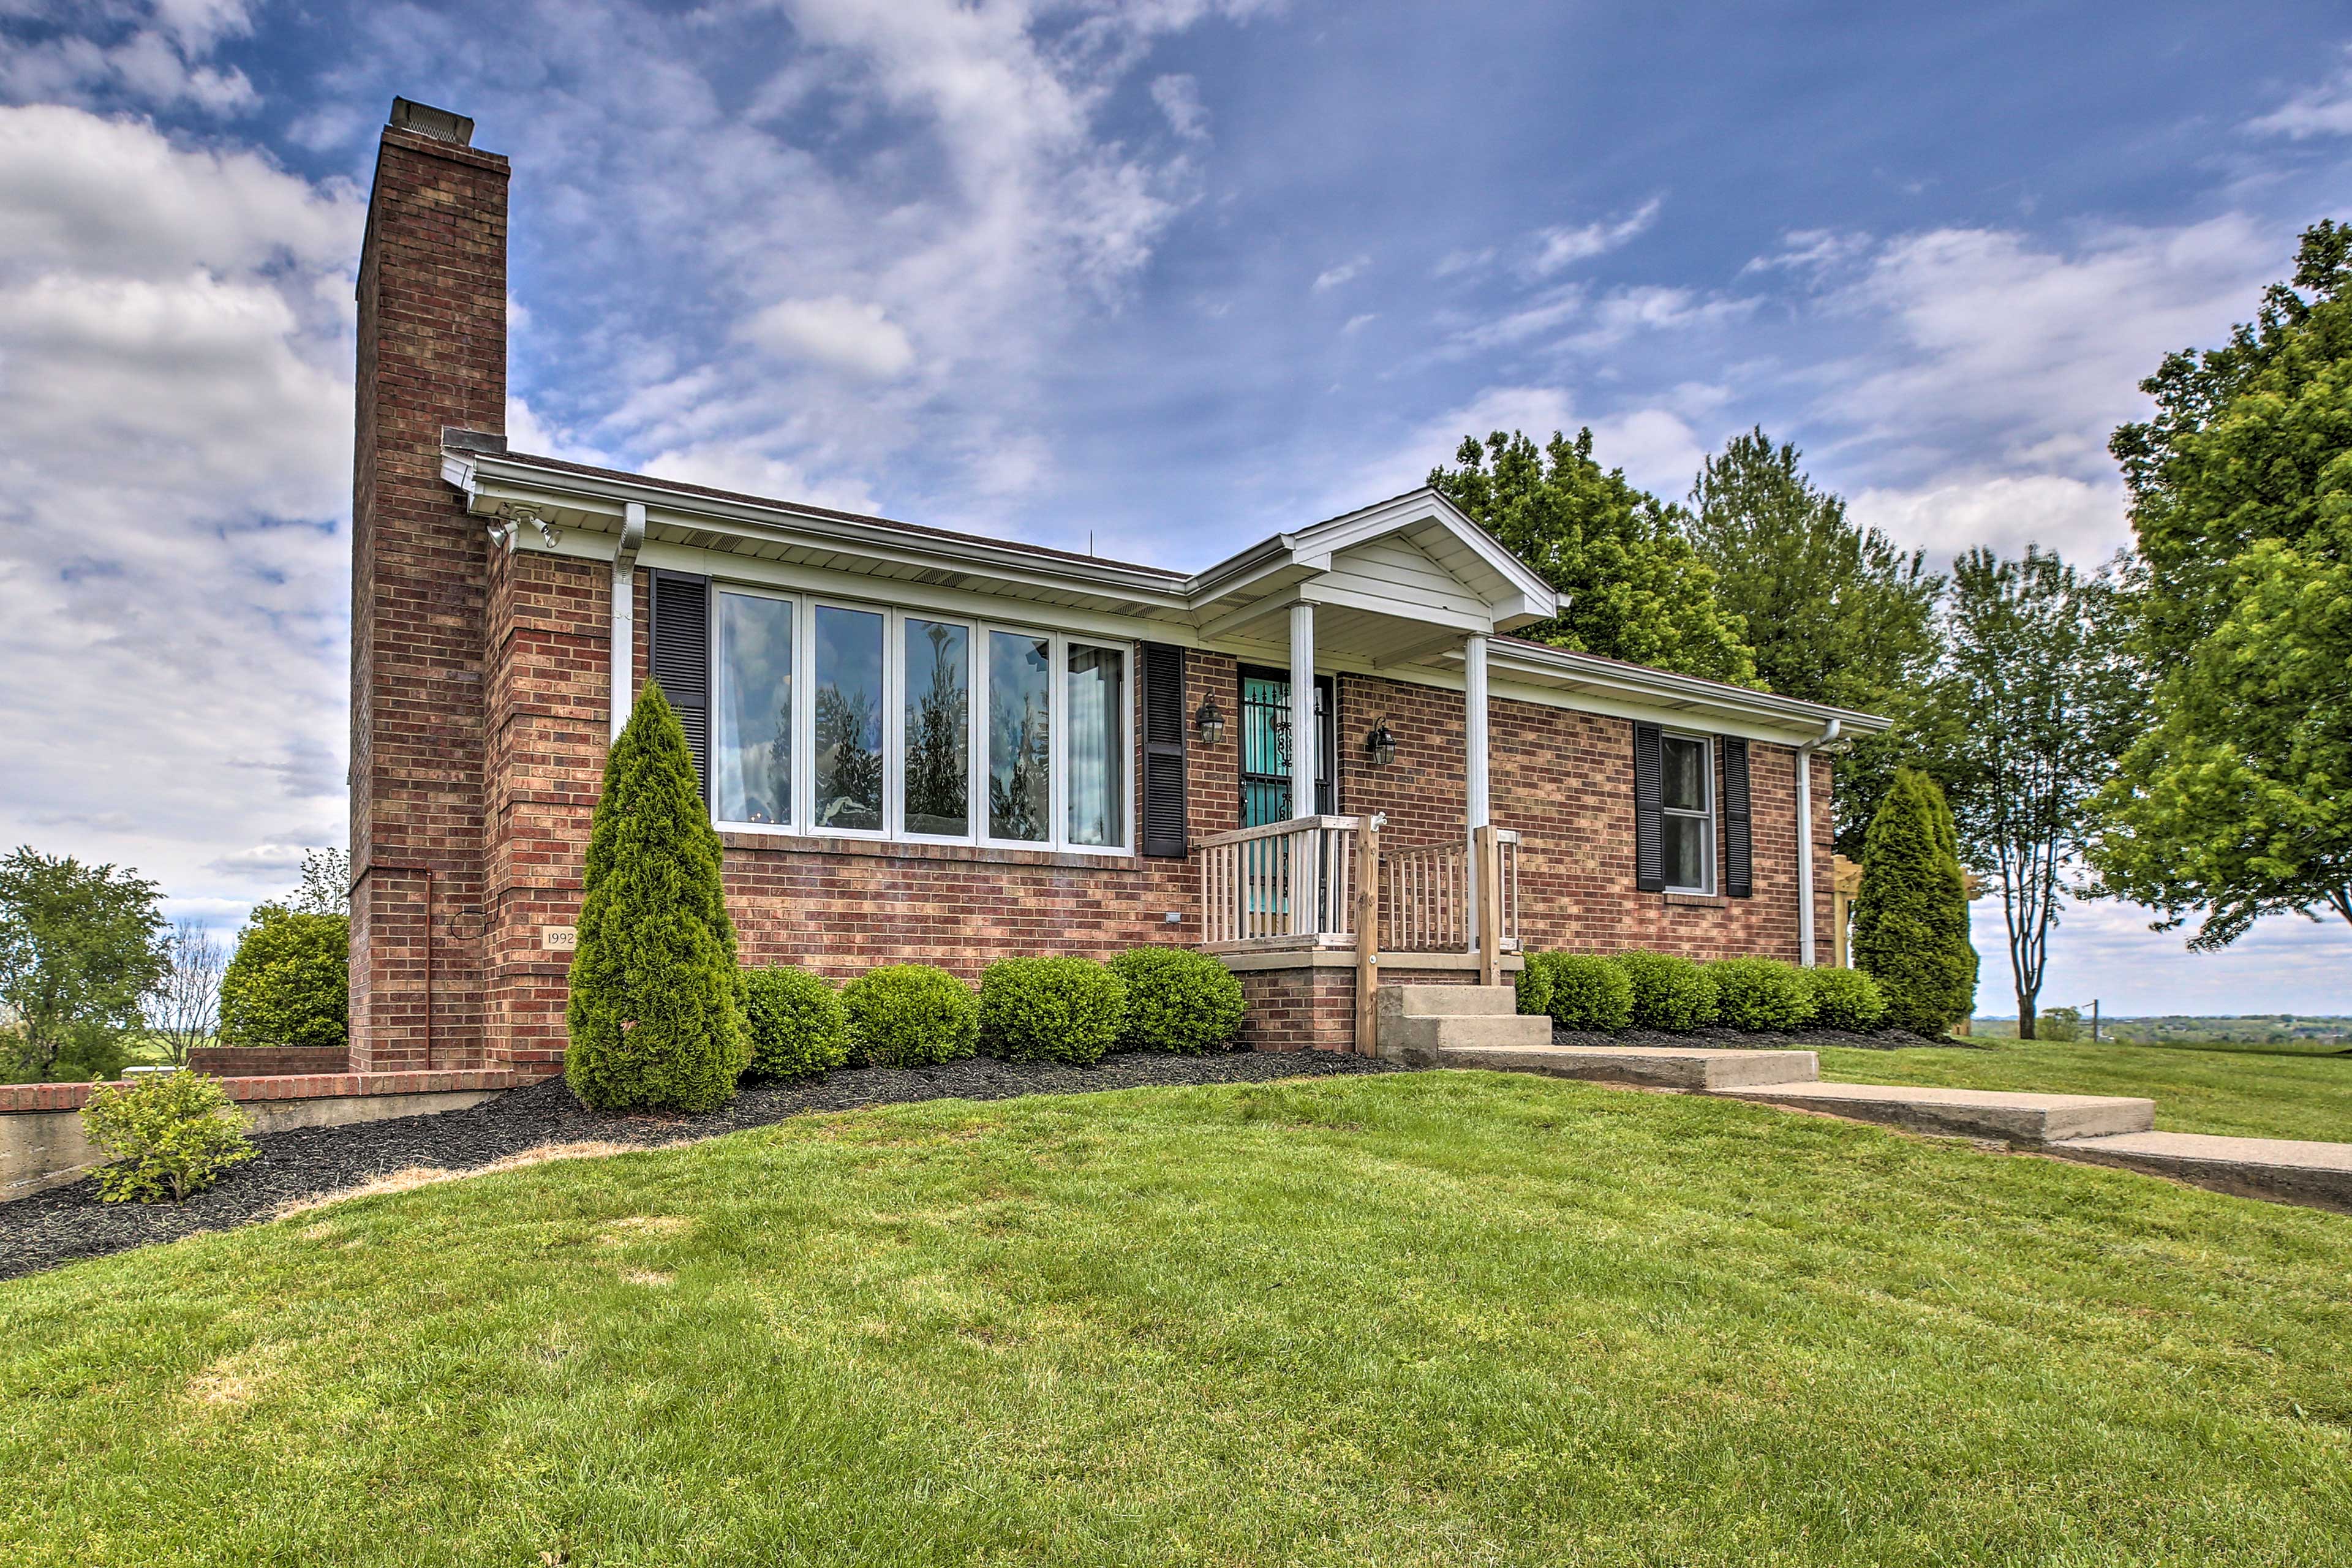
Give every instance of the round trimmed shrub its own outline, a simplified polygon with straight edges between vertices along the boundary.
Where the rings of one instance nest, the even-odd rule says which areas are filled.
[[[1118,1042],[1121,1048],[1193,1054],[1233,1047],[1245,1011],[1244,994],[1237,977],[1212,955],[1181,948],[1158,946],[1134,949],[1110,959],[1108,967],[1127,986],[1127,1018]]]
[[[745,1021],[753,1051],[748,1072],[758,1077],[781,1079],[819,1074],[844,1065],[848,1058],[847,1012],[837,992],[821,977],[793,966],[777,966],[745,971]]]
[[[1885,1017],[1888,1005],[1877,984],[1868,975],[1853,969],[1818,967],[1806,972],[1814,1006],[1811,1022],[1820,1027],[1858,1031],[1874,1030]]]
[[[1687,1033],[1713,1024],[1717,1020],[1718,1002],[1717,984],[1705,967],[1694,961],[1676,954],[1636,951],[1615,955],[1615,961],[1630,980],[1633,994],[1633,1024],[1638,1027],[1675,1033]]]
[[[1552,991],[1550,954],[1530,950],[1525,953],[1523,966],[1514,978],[1517,1013],[1529,1016],[1549,1014]]]
[[[1039,1060],[1094,1066],[1118,1038],[1129,1011],[1127,983],[1103,964],[1076,956],[1008,958],[989,964],[983,972],[979,998],[980,1035],[990,1054],[1003,1060]]]
[[[1631,980],[1614,961],[1598,954],[1554,953],[1542,954],[1549,984],[1549,1013],[1556,1024],[1573,1029],[1612,1032],[1626,1028],[1633,1015]]]
[[[1790,1031],[1808,1023],[1813,1013],[1813,994],[1805,972],[1792,963],[1761,958],[1743,957],[1717,960],[1706,967],[1717,988],[1719,1022],[1731,1027],[1750,1032]]]
[[[257,905],[221,979],[219,1043],[228,1046],[341,1048],[348,1043],[349,916],[299,912],[273,903]]]
[[[946,972],[929,965],[908,963],[878,966],[851,982],[840,995],[847,1016],[850,1059],[861,1065],[904,1067],[932,1065],[976,1054],[979,1006],[971,988]]]

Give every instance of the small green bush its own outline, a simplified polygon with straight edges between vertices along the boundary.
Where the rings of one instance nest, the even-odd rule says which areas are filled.
[[[1632,984],[1622,968],[1610,958],[1595,954],[1552,953],[1539,954],[1549,973],[1549,992],[1548,1010],[1556,1024],[1573,1029],[1613,1032],[1627,1027],[1633,1016]]]
[[[1814,995],[1804,971],[1792,963],[1755,957],[1740,957],[1716,961],[1706,966],[1717,987],[1719,1022],[1731,1027],[1749,1032],[1787,1031],[1801,1027],[1811,1019]]]
[[[1549,1014],[1552,989],[1550,963],[1547,961],[1550,955],[1540,952],[1529,951],[1525,953],[1523,963],[1514,981],[1517,1014],[1532,1016]]]
[[[1717,985],[1703,965],[1677,954],[1637,951],[1615,955],[1615,961],[1631,981],[1633,997],[1633,1022],[1636,1027],[1685,1034],[1716,1023],[1718,1014]]]
[[[990,1054],[1003,1060],[1043,1060],[1086,1066],[1096,1065],[1118,1038],[1126,1021],[1129,1000],[1127,984],[1106,965],[1076,956],[1007,958],[989,964],[983,972],[979,1000],[981,1040]]]
[[[80,1115],[83,1128],[90,1142],[115,1160],[94,1173],[104,1202],[178,1202],[214,1184],[224,1169],[256,1155],[232,1102],[216,1079],[185,1070],[144,1078],[133,1084],[95,1086]]]
[[[750,1074],[776,1079],[818,1074],[844,1065],[848,1058],[847,1013],[837,992],[821,977],[798,968],[781,966],[745,971],[745,1020],[752,1048]]]
[[[1811,1022],[1820,1027],[1862,1031],[1875,1029],[1885,1017],[1888,1005],[1875,982],[1868,975],[1855,970],[1832,967],[1818,967],[1805,972],[1814,1002]]]
[[[1109,967],[1128,986],[1127,1019],[1118,1042],[1121,1048],[1192,1054],[1229,1048],[1235,1043],[1245,1009],[1244,992],[1236,976],[1213,956],[1181,948],[1160,946],[1133,949],[1110,960]]]
[[[908,963],[878,966],[850,983],[840,995],[847,1015],[850,1059],[861,1065],[900,1067],[932,1065],[976,1054],[979,1006],[971,988],[944,971],[928,965]]]
[[[341,1048],[348,1045],[349,918],[341,914],[301,913],[270,902],[257,907],[221,979],[219,1042],[225,1046]]]

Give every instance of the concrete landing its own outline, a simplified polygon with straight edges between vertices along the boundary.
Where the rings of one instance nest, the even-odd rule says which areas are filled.
[[[2038,1146],[2058,1142],[2147,1131],[2153,1125],[2153,1100],[2146,1099],[1838,1083],[1735,1088],[1722,1091],[1732,1097],[1899,1126],[1912,1131],[2000,1139]]]
[[[2065,1140],[2051,1144],[2046,1152],[2064,1158],[2167,1175],[2234,1194],[2287,1201],[2352,1214],[2352,1143],[2274,1140],[2147,1131]]]
[[[1718,1091],[1749,1086],[1810,1084],[1818,1077],[1818,1058],[1814,1051],[1789,1049],[1602,1047],[1525,1045],[1449,1044],[1438,1051],[1436,1066],[1526,1072],[1564,1078],[1690,1091]]]

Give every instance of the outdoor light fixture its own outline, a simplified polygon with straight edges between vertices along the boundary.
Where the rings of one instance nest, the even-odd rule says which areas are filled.
[[[1365,739],[1365,751],[1371,763],[1378,766],[1387,766],[1394,762],[1396,752],[1395,739],[1385,715],[1376,721]]]
[[[1214,746],[1220,743],[1223,736],[1225,718],[1213,695],[1205,696],[1194,716],[1194,722],[1199,738],[1206,745]]]

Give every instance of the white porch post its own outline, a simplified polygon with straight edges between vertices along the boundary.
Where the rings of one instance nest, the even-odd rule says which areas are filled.
[[[611,738],[617,741],[628,719],[634,700],[634,572],[646,530],[646,511],[642,502],[625,503],[624,526],[616,546],[613,568],[609,676]]]
[[[1465,765],[1468,863],[1473,872],[1468,878],[1470,945],[1475,952],[1483,949],[1482,935],[1486,930],[1485,901],[1488,897],[1485,829],[1490,826],[1487,637],[1473,633],[1465,637],[1464,645],[1465,735]],[[1482,983],[1493,983],[1486,974],[1494,961],[1493,954],[1486,954],[1481,967]]]
[[[1316,794],[1318,727],[1316,718],[1314,605],[1301,601],[1289,607],[1292,803],[1294,818],[1316,814]]]

